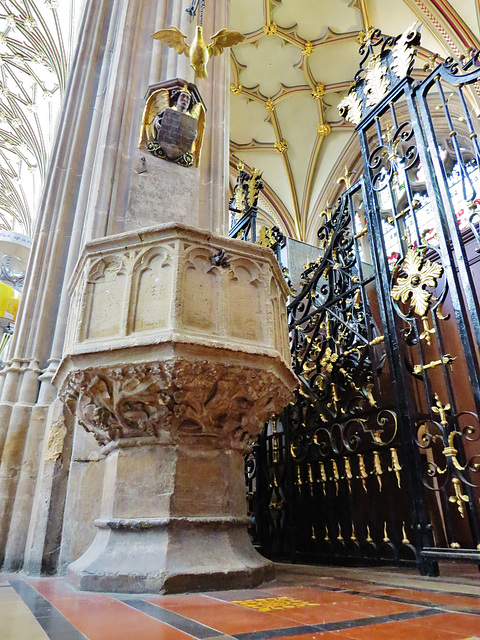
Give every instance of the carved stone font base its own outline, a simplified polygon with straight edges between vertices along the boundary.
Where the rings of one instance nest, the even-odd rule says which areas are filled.
[[[123,517],[104,517],[94,522],[99,531],[90,549],[68,568],[68,580],[78,588],[88,590],[138,593],[145,592],[176,592],[251,587],[273,578],[273,566],[253,549],[247,531],[248,519],[240,508],[244,502],[243,494],[234,495],[235,487],[240,487],[243,470],[243,457],[238,451],[220,452],[214,449],[201,451],[191,448],[152,445],[128,449],[119,449],[109,454],[107,460],[107,476],[115,477],[115,483],[106,481],[105,490],[104,499],[116,502],[112,510]],[[161,515],[169,512],[182,515]],[[146,487],[145,478],[151,478]],[[226,515],[230,511],[237,515]]]
[[[248,536],[244,484],[244,455],[268,418],[288,404],[296,381],[290,369],[285,312],[286,286],[271,251],[243,242],[226,239],[182,225],[174,224],[94,241],[87,246],[72,283],[72,312],[69,319],[67,350],[56,378],[63,398],[76,412],[78,423],[94,435],[107,456],[98,532],[90,548],[68,568],[68,579],[79,589],[116,592],[173,592],[252,587],[273,577],[273,566],[253,550]]]

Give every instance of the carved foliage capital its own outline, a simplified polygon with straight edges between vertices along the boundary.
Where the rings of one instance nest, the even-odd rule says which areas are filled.
[[[160,363],[128,365],[73,372],[69,374],[62,394],[64,401],[73,396],[78,399],[77,413],[80,424],[88,431],[93,433],[99,443],[103,445],[114,440],[145,438],[177,443],[188,440],[205,446],[243,448],[248,447],[271,415],[279,412],[290,401],[291,391],[272,371],[204,361],[188,361],[178,358]]]
[[[142,365],[105,368],[73,372],[68,376],[62,395],[64,400],[73,396],[78,399],[77,414],[79,422],[87,431],[92,432],[99,443],[103,445],[113,440],[140,437],[160,437],[161,431],[167,427],[171,410],[169,406],[172,394],[172,376],[168,368],[160,364]]]

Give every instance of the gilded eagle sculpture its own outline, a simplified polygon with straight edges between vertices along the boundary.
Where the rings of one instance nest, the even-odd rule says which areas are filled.
[[[208,76],[206,69],[208,62],[212,57],[222,54],[224,49],[235,45],[245,40],[245,36],[239,32],[225,29],[222,29],[212,36],[210,44],[207,45],[203,37],[203,29],[200,25],[196,27],[195,37],[190,46],[186,41],[187,36],[182,33],[177,27],[172,26],[168,29],[161,29],[151,36],[163,42],[173,49],[179,54],[184,54],[191,59],[191,66],[195,73],[195,78],[207,78]]]

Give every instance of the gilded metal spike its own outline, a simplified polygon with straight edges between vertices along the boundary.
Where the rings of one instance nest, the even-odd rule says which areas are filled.
[[[368,478],[368,474],[365,467],[365,462],[362,454],[358,454],[357,457],[358,457],[359,465],[359,474],[361,475],[357,476],[357,478],[361,479],[364,490],[367,493],[366,479]]]
[[[387,530],[387,525],[385,521],[384,526],[384,536],[383,540],[385,543],[389,543],[390,542],[390,538],[389,538]]]
[[[450,446],[444,448],[443,453],[447,458],[451,458],[453,464],[456,469],[460,471],[464,471],[468,465],[463,466],[458,462],[457,455],[458,451],[454,446],[455,435],[461,435],[461,433],[457,431],[452,431],[448,436],[448,445]]]
[[[279,460],[279,444],[278,439],[277,422],[277,418],[273,416],[272,421],[272,438],[273,460],[273,464],[277,464]]]
[[[396,476],[397,480],[398,488],[401,489],[401,478],[400,471],[404,468],[400,465],[397,450],[394,448],[390,448],[392,462],[392,466],[390,470],[394,472]]]
[[[313,472],[310,462],[308,465],[308,480],[310,484],[312,484],[314,483]]]
[[[350,459],[346,456],[344,457],[345,477],[346,478],[348,483],[349,493],[351,493],[352,492],[351,481],[353,478],[352,470],[351,469]]]
[[[325,498],[326,496],[326,487],[327,477],[324,463],[323,462],[319,462],[320,475],[322,484],[322,488]]]
[[[342,524],[338,523],[338,533],[337,540],[342,541],[343,541],[342,531],[341,529],[341,525]]]
[[[300,467],[301,466],[297,465],[297,483],[296,483],[299,487],[299,491],[300,489],[300,488],[303,484]]]
[[[456,503],[459,512],[461,517],[464,518],[465,516],[465,503],[469,501],[469,497],[463,494],[462,493],[462,488],[461,481],[457,478],[453,478],[452,482],[454,486],[455,496],[449,496],[449,502]]]
[[[440,420],[440,424],[444,427],[448,426],[447,413],[451,408],[450,404],[443,406],[440,399],[438,394],[435,394],[436,406],[430,408],[435,413],[439,414]]]
[[[336,489],[336,494],[338,497],[339,485],[340,475],[339,473],[337,464],[335,460],[331,460],[333,473],[333,477],[330,479],[335,481]]]
[[[310,488],[310,492],[312,499],[314,496],[314,482],[313,471],[310,463],[309,462],[307,467],[308,473],[308,483]]]
[[[338,411],[338,407],[337,407],[339,400],[335,383],[332,383],[331,386],[332,392],[332,396],[333,402],[335,409],[335,411]]]
[[[402,540],[402,544],[410,544],[410,541],[408,540],[405,528],[405,522],[403,522],[402,531],[403,538]]]
[[[381,477],[383,473],[383,469],[382,469],[380,456],[378,451],[374,451],[373,453],[374,459],[374,472],[377,478],[380,493],[382,490],[382,481]]]
[[[435,328],[430,328],[428,318],[427,316],[423,316],[422,319],[424,331],[419,336],[420,340],[425,340],[430,347],[431,343],[431,334],[437,333],[436,332]]]
[[[277,473],[276,469],[274,469],[273,476],[273,485],[278,488],[279,485],[277,477]]]
[[[357,541],[357,539],[355,533],[355,529],[353,521],[352,524],[352,533],[350,539],[353,541]]]
[[[376,407],[378,406],[376,401],[373,395],[374,385],[373,383],[370,383],[366,385],[365,390],[369,403],[371,407]]]
[[[366,541],[370,543],[371,542],[373,542],[373,540],[371,536],[369,527],[367,524],[367,534]]]

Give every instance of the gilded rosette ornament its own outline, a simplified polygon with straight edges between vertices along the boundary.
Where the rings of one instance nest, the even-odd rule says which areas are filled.
[[[406,303],[410,300],[410,306],[416,314],[422,317],[428,312],[432,295],[425,287],[435,287],[443,272],[443,268],[440,264],[434,263],[429,260],[422,257],[419,252],[414,249],[409,249],[401,266],[407,276],[397,278],[397,283],[392,287],[391,296],[394,300]],[[399,267],[398,265],[395,271],[398,271]]]

